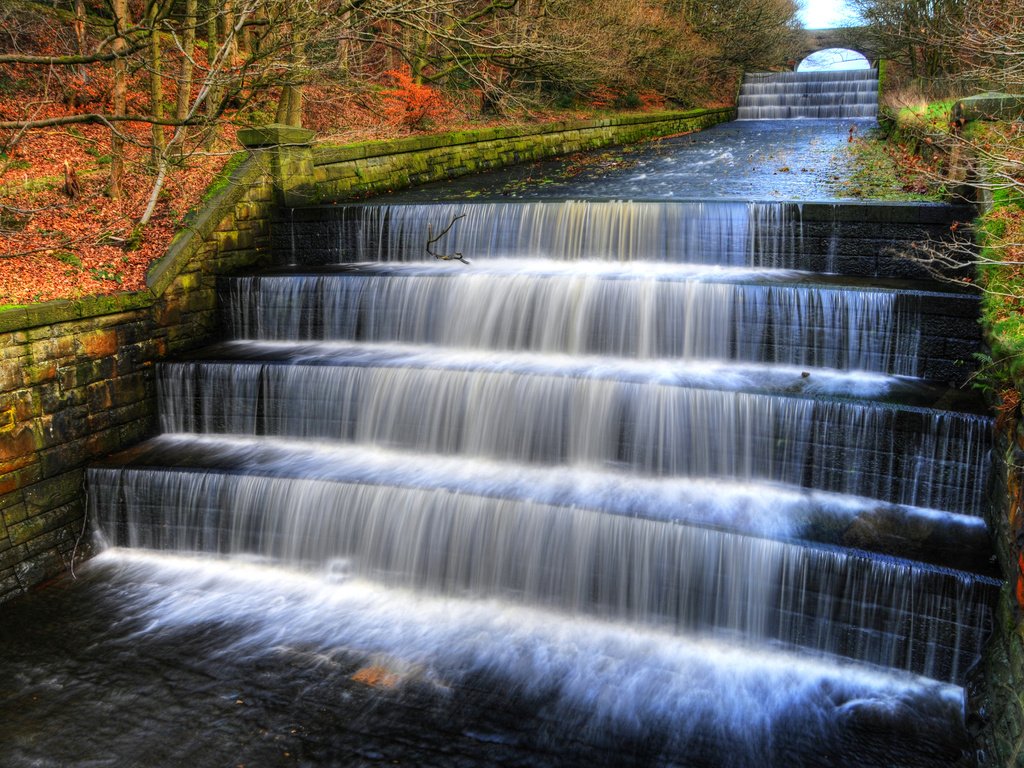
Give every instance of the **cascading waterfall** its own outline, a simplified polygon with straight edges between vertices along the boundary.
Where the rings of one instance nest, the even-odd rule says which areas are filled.
[[[986,586],[959,582],[919,564],[883,562],[846,553],[645,520],[535,503],[424,490],[261,477],[136,471],[128,475],[98,469],[93,479],[96,510],[102,514],[117,509],[120,496],[133,513],[155,517],[154,525],[126,524],[125,532],[129,546],[207,552],[252,553],[295,564],[318,562],[391,585],[413,586],[442,594],[490,595],[582,613],[679,630],[713,630],[788,643],[919,672],[935,679],[958,681],[981,647],[983,628],[977,591]],[[118,521],[100,517],[101,525],[116,531]],[[817,612],[823,600],[832,608],[826,617]],[[159,497],[159,510],[145,507]]]
[[[425,681],[479,713],[496,706],[580,745],[584,763],[631,764],[618,749],[641,742],[651,765],[951,765],[964,741],[962,686],[981,652],[995,594],[982,509],[991,420],[946,384],[922,380],[933,296],[962,309],[965,297],[928,286],[806,272],[805,228],[798,205],[590,202],[352,205],[292,218],[274,270],[222,281],[223,308],[232,339],[157,370],[162,436],[90,470],[90,514],[130,575],[148,585],[138,619],[144,627],[222,626],[231,643],[222,660],[282,652],[314,654],[318,665],[353,656],[399,686]],[[910,756],[891,734],[921,732]],[[470,263],[431,261],[430,253],[465,256]],[[830,230],[814,224],[824,259]],[[557,735],[544,753],[565,754]]]
[[[731,391],[724,376],[698,387],[673,385],[671,370],[657,364],[573,369],[571,363],[544,370],[545,361],[497,359],[487,356],[412,357],[407,354],[360,358],[370,350],[343,348],[310,366],[303,354],[289,364],[187,363],[165,366],[161,380],[165,431],[276,435],[344,441],[379,446],[396,446],[443,455],[485,456],[525,463],[628,467],[645,474],[768,479],[954,511],[978,510],[984,492],[986,418],[762,392]],[[804,378],[797,373],[784,389],[794,390]],[[836,471],[835,463],[858,471]]]
[[[381,204],[347,205],[326,213],[321,221],[303,231],[303,243],[282,254],[290,263],[322,263],[419,261],[432,258],[430,254],[451,255],[461,253],[472,258],[533,258],[540,256],[572,262],[583,260],[661,262],[682,262],[694,264],[787,267],[790,255],[784,247],[800,230],[799,209],[777,203],[590,201],[538,201],[516,204],[481,202],[454,202],[431,204]]]
[[[430,265],[412,265],[377,275],[361,273],[254,277],[231,280],[225,297],[238,337],[264,339],[336,339],[575,354],[599,354],[639,358],[730,359],[914,375],[919,372],[920,324],[917,305],[902,301],[897,290],[844,290],[838,287],[765,282],[778,278],[769,271],[660,268],[569,270],[557,263],[525,264],[517,260],[500,268],[482,268],[455,280],[452,272]]]
[[[872,68],[842,71],[751,73],[745,75],[738,102],[738,120],[771,120],[801,118],[874,118],[877,114],[878,88],[878,72]]]

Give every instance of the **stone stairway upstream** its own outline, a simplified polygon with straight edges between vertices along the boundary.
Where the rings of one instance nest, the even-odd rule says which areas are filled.
[[[770,120],[800,118],[839,119],[877,117],[878,85],[877,69],[858,69],[841,71],[763,73],[749,73],[745,75],[738,100],[738,120]]]
[[[767,755],[759,736],[729,730],[760,717],[779,745],[797,733],[787,765],[889,765],[890,734],[917,731],[933,744],[901,765],[958,765],[963,719],[961,686],[980,655],[996,590],[981,509],[987,473],[990,421],[976,401],[948,383],[966,376],[959,360],[977,339],[974,296],[921,278],[912,263],[879,256],[884,249],[940,233],[966,212],[947,205],[560,202],[349,205],[289,212],[275,232],[278,267],[221,282],[226,342],[158,368],[162,435],[89,471],[90,512],[108,541],[121,547],[260,559],[274,569],[309,569],[485,610],[542,612],[526,656],[555,658],[549,642],[582,648],[611,632],[648,633],[642,653],[620,638],[597,652],[608,660],[625,653],[611,716],[607,690],[545,704],[555,721],[577,722],[588,706],[603,713],[591,726],[611,733],[655,702],[679,701],[658,742],[663,764],[738,765]],[[713,678],[730,648],[756,660],[729,673],[733,691],[710,691],[699,716],[669,682],[640,684],[627,670],[687,647],[687,681]],[[511,691],[530,686],[504,650],[475,647],[470,655]],[[809,725],[858,744],[848,763],[821,757],[806,739]],[[437,628],[398,631],[388,653],[419,659]],[[790,697],[777,713],[754,693],[777,669],[787,671],[772,695]],[[477,636],[460,609],[448,608],[446,637]],[[431,646],[435,667],[463,641]]]

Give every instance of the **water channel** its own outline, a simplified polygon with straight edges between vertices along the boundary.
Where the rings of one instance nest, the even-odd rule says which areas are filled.
[[[957,206],[854,204],[831,195],[850,134],[868,131],[863,83],[850,75],[855,110],[839,120],[743,120],[594,163],[544,164],[348,206],[287,212],[275,234],[278,268],[224,280],[225,341],[158,370],[162,435],[89,470],[90,517],[104,550],[77,573],[5,607],[0,636],[0,747],[7,766],[707,766],[971,766],[964,687],[981,652],[997,587],[981,512],[990,446],[990,418],[959,383],[976,336],[974,299],[888,254],[916,238],[938,236],[966,212]],[[782,79],[779,109],[794,90]]]

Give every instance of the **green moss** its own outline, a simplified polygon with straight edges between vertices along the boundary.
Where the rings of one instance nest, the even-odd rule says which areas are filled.
[[[944,197],[945,188],[926,177],[914,172],[899,161],[899,148],[880,136],[872,136],[866,139],[856,140],[846,145],[840,152],[849,156],[841,158],[841,164],[850,166],[850,172],[833,184],[834,191],[841,196],[868,199],[898,201],[941,201]]]
[[[896,119],[898,127],[918,130],[922,129],[930,133],[948,133],[951,125],[951,115],[956,99],[948,99],[929,103],[925,105],[905,107],[896,114]]]
[[[213,180],[203,194],[201,200],[203,205],[229,186],[233,174],[250,155],[246,152],[237,152],[227,162],[222,170]]]

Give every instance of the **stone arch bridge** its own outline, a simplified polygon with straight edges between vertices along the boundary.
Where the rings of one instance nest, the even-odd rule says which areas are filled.
[[[876,64],[879,56],[876,42],[872,38],[868,27],[856,26],[834,28],[806,30],[802,48],[797,53],[795,59],[798,63],[811,54],[827,48],[840,48],[853,50],[864,55],[872,64]]]

